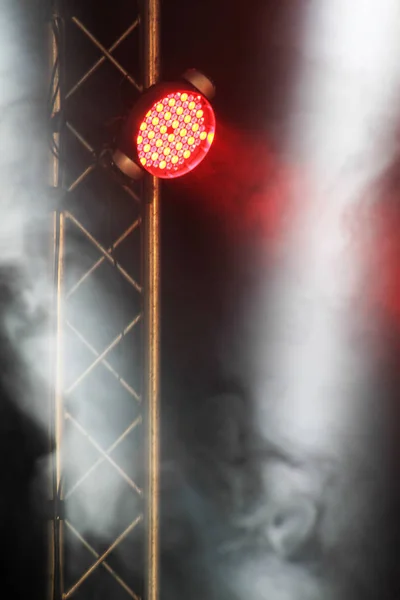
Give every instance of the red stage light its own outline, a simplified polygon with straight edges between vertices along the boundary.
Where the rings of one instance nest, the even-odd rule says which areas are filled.
[[[145,91],[132,109],[121,131],[112,155],[112,165],[133,180],[139,179],[145,171],[159,178],[169,179],[179,177],[191,171],[204,159],[212,144],[215,132],[215,117],[210,101],[215,93],[215,86],[205,75],[194,69],[190,69],[183,74],[181,81],[156,84]]]
[[[215,132],[215,118],[213,109],[207,99],[195,91],[174,91],[157,99],[142,119],[135,137],[138,158],[143,168],[153,175],[162,178],[175,178],[184,175],[193,169],[201,162],[208,152],[212,144]]]

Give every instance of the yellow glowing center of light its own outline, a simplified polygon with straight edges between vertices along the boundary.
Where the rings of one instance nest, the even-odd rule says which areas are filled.
[[[139,135],[137,138],[137,143],[140,144],[143,142],[143,137]]]
[[[170,107],[173,107],[174,106],[176,102],[174,98],[171,98],[168,103]]]
[[[187,134],[187,133],[186,129],[182,129],[180,132],[180,136],[183,137]]]
[[[154,125],[158,125],[159,123],[159,119],[158,117],[154,117],[152,120],[152,124]]]
[[[164,160],[160,162],[159,167],[161,169],[165,169],[167,162],[166,164],[166,160],[165,162]]]
[[[150,147],[151,148],[149,144],[146,144],[143,149],[146,153],[150,151]]]
[[[179,124],[180,123],[176,120],[172,123],[172,127],[175,129],[178,128]]]
[[[191,111],[192,110],[195,108],[195,101],[194,103],[193,101],[189,103],[188,107]]]
[[[199,127],[199,124],[198,123],[194,123],[192,127],[192,129],[194,132],[198,131]]]
[[[175,164],[178,162],[178,156],[173,156],[171,160],[172,163]]]
[[[143,122],[140,126],[140,130],[142,131],[146,130],[147,126],[147,124]]]
[[[144,165],[146,164],[146,159],[145,157],[141,157],[140,160],[141,164]]]
[[[155,133],[154,131],[150,131],[148,134],[148,138],[151,139],[153,139],[155,137]]]
[[[167,132],[167,127],[164,125],[160,127],[160,133],[163,134]]]
[[[196,117],[199,118],[201,118],[203,115],[204,114],[202,110],[198,110],[196,113]]]
[[[191,145],[193,145],[195,140],[194,137],[190,137],[188,140],[188,144]]]
[[[173,142],[175,138],[174,134],[169,134],[168,136],[168,140],[169,142]]]
[[[201,140],[205,140],[207,136],[207,133],[205,132],[201,132],[200,134],[200,138]]]
[[[185,159],[189,158],[191,154],[192,153],[188,150],[186,150],[183,155]]]
[[[191,120],[191,119],[190,115],[186,115],[184,118],[184,121],[186,124],[190,122]]]
[[[160,103],[159,103],[156,108],[157,112],[161,112],[163,109],[163,105]]]
[[[187,93],[183,93],[181,96],[181,100],[184,101],[186,101],[188,97],[188,94]]]
[[[154,152],[151,157],[153,161],[157,160],[158,156],[158,153],[156,152]]]
[[[163,141],[160,139],[159,138],[156,142],[156,147],[158,147],[158,148],[162,146],[163,145]]]
[[[176,112],[177,115],[179,115],[183,114],[183,108],[184,107],[181,106],[177,107]]]
[[[166,147],[163,152],[165,156],[168,156],[169,155],[171,151],[169,147]]]
[[[171,112],[166,112],[165,115],[165,121],[169,121],[170,120],[172,115],[171,116]]]
[[[182,149],[183,145],[183,143],[181,142],[177,142],[176,146],[176,150],[178,150],[178,151]]]

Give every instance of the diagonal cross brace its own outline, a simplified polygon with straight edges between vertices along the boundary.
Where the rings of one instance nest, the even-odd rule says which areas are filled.
[[[67,300],[73,293],[75,293],[80,286],[96,269],[100,267],[102,263],[106,260],[104,255],[103,255],[89,268],[87,272],[82,275],[81,277],[68,292],[66,296]],[[129,235],[139,227],[141,223],[141,219],[139,218],[134,221],[122,234],[106,251],[110,255]]]
[[[140,397],[137,393],[132,386],[131,386],[125,381],[106,359],[102,359],[102,363],[107,369],[119,382],[124,389],[133,397],[139,402],[142,401]],[[66,323],[69,328],[86,347],[97,357],[99,356],[99,353],[73,325],[68,321]]]
[[[67,592],[63,594],[63,600],[66,600],[74,594],[74,593],[81,585],[97,568],[111,553],[143,519],[143,518],[140,514],[126,529],[97,560],[80,578]],[[67,525],[71,528],[69,521],[65,521]]]
[[[141,319],[142,315],[138,314],[128,325],[111,343],[102,353],[98,355],[96,359],[75,381],[64,393],[65,397],[69,396],[95,367],[105,359],[105,358],[118,344],[136,325]]]
[[[66,126],[71,133],[90,154],[94,158],[96,154],[94,148],[90,144],[78,130],[67,120]],[[74,191],[86,178],[91,172],[95,170],[98,164],[96,160],[90,164],[87,168],[83,170],[80,174],[69,186],[67,191],[70,192]],[[121,188],[136,202],[139,203],[141,202],[140,197],[136,194],[132,188],[120,181],[119,184]]]
[[[101,564],[109,573],[134,600],[140,600],[139,596],[133,592],[133,591],[126,583],[109,565],[104,559]],[[93,555],[95,559],[99,559],[100,555],[96,551],[79,532],[69,521],[65,521],[66,525],[88,551]]]
[[[65,418],[73,423],[73,424],[80,432],[92,445],[102,456],[104,460],[108,461],[132,489],[141,497],[143,493],[139,487],[126,473],[111,457],[107,452],[103,450],[99,444],[96,441],[87,431],[70,413],[66,412],[65,414]]]
[[[64,502],[68,499],[89,476],[95,470],[106,460],[103,454],[83,475],[79,478],[71,488],[64,496]],[[132,431],[139,425],[141,424],[142,420],[140,415],[136,420],[132,422],[116,441],[105,451],[105,454],[111,454],[118,446],[129,434]]]
[[[129,81],[139,92],[143,90],[141,87],[135,80],[110,53],[96,38],[83,24],[80,20],[75,17],[72,17],[72,22],[74,22],[77,26],[90,40],[102,53],[104,57],[110,61],[123,75],[125,79]]]
[[[70,90],[66,95],[65,99],[67,100],[80,88],[82,84],[86,82],[89,77],[96,72],[99,67],[105,62],[106,62],[107,58],[104,53],[103,56],[90,68]],[[139,24],[140,20],[138,16],[134,21],[118,39],[114,43],[108,50],[108,55],[115,51],[120,44],[134,31]],[[137,84],[135,86],[140,92],[142,87]]]
[[[70,213],[66,211],[65,217],[71,221],[92,243],[99,251],[104,257],[107,260],[114,266],[129,283],[140,293],[142,292],[142,288],[128,273],[111,255],[81,223]]]

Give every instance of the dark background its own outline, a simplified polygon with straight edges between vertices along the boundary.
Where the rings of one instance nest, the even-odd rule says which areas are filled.
[[[164,79],[174,79],[188,67],[196,67],[208,74],[218,86],[215,104],[218,127],[216,139],[210,155],[196,171],[182,180],[163,185],[162,213],[162,365],[164,458],[173,459],[184,448],[214,444],[217,459],[227,451],[218,441],[222,422],[203,400],[224,392],[235,392],[245,399],[247,383],[236,369],[227,349],[240,338],[242,324],[237,321],[238,308],[245,307],[249,292],[262,275],[253,257],[267,232],[259,226],[257,208],[260,197],[266,198],[264,187],[266,173],[273,188],[272,199],[280,198],[282,171],[289,169],[282,144],[287,124],[291,82],[297,62],[296,46],[305,0],[251,0],[247,3],[224,0],[162,0],[162,66]],[[0,446],[2,465],[1,503],[2,509],[2,561],[0,570],[3,588],[8,598],[43,598],[45,593],[45,554],[44,523],[35,507],[32,483],[36,461],[47,449],[45,437],[16,410],[13,396],[16,388],[8,382],[20,379],[22,367],[5,339],[0,346],[4,377],[1,396]],[[43,73],[45,2],[20,0],[21,20],[26,32],[24,43],[31,51],[39,73]],[[82,17],[107,39],[107,22],[97,22],[92,3],[70,2],[71,11],[78,7]],[[390,364],[383,374],[394,408],[397,394],[393,376],[397,363],[386,348],[382,353]],[[44,79],[39,74],[33,94],[40,116]],[[0,299],[5,306],[12,302],[5,274]],[[129,94],[121,89],[121,106],[129,105]],[[197,485],[203,485],[208,476],[199,469]],[[244,428],[251,409],[246,405],[247,417],[236,416]],[[114,22],[116,30],[125,22],[122,12]],[[166,568],[179,571],[172,559]],[[210,497],[215,493],[215,483],[210,482]],[[191,595],[189,590],[180,589],[181,595]],[[129,64],[129,49],[123,59]]]

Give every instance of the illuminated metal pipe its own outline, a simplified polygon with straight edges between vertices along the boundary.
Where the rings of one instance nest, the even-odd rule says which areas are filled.
[[[160,180],[148,174],[144,181],[143,234],[143,245],[144,255],[143,268],[144,288],[143,305],[144,327],[144,359],[143,388],[145,400],[145,410],[146,478],[145,492],[147,499],[145,514],[146,533],[145,540],[145,559],[146,569],[144,585],[145,600],[158,600],[160,595],[160,569],[159,565],[160,527],[160,399],[160,289],[161,283],[160,238]],[[157,84],[160,76],[160,0],[148,0],[144,3],[143,18],[144,44],[144,85],[148,88]]]
[[[63,303],[64,277],[65,243],[65,218],[62,210],[56,209],[52,214],[52,276],[54,284],[52,302],[52,309],[51,336],[54,340],[52,344],[52,352],[54,360],[50,370],[50,379],[52,383],[51,392],[49,428],[51,444],[50,452],[52,464],[50,481],[51,485],[50,509],[49,514],[51,521],[49,557],[51,577],[49,593],[49,598],[57,600],[62,597],[64,585],[63,571],[64,559],[63,545],[64,531],[62,517],[62,454],[64,397],[63,396]],[[52,121],[57,118],[62,108],[62,94],[63,74],[60,62],[60,50],[56,35],[60,35],[60,27],[59,4],[57,0],[53,0],[51,7],[51,24],[49,32],[49,56],[50,94],[53,101],[49,116]],[[63,176],[60,155],[61,138],[59,131],[55,131],[52,140],[53,144],[52,151],[49,155],[49,182],[51,189],[56,191],[61,189]]]

